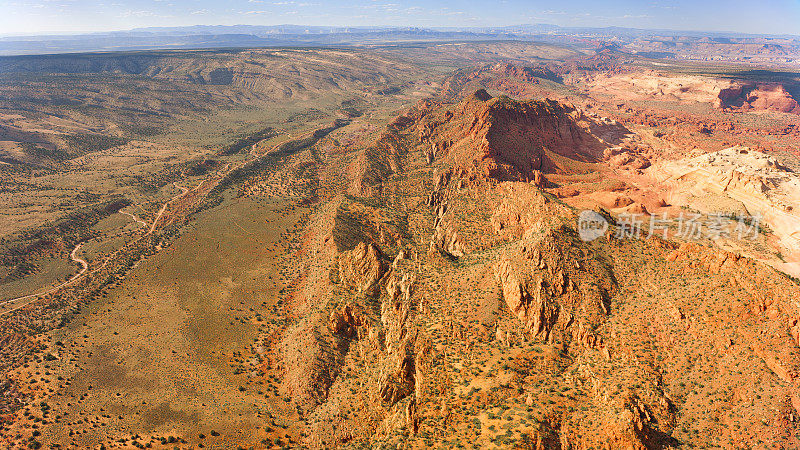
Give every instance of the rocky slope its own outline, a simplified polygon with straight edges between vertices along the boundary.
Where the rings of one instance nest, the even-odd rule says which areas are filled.
[[[797,369],[800,362],[796,329],[800,314],[797,284],[767,266],[702,244],[679,244],[659,239],[616,239],[614,220],[604,238],[584,243],[576,232],[577,211],[541,189],[551,176],[570,177],[592,169],[609,146],[586,131],[593,122],[574,107],[546,101],[519,102],[478,91],[457,103],[422,102],[392,122],[381,136],[345,165],[349,181],[320,203],[307,228],[299,281],[288,299],[296,319],[280,345],[285,371],[284,392],[293,399],[307,423],[306,445],[319,448],[341,445],[490,446],[537,448],[659,448],[682,445],[739,447],[797,445]],[[322,183],[332,186],[341,173],[329,167],[320,172]]]
[[[796,100],[783,84],[772,82],[761,82],[694,75],[681,75],[638,70],[628,70],[617,72],[605,72],[581,75],[593,91],[612,93],[620,100],[633,100],[656,99],[662,101],[676,101],[686,103],[694,102],[711,104],[717,108],[740,111],[770,111],[794,114],[800,114],[800,109]]]
[[[794,276],[800,276],[800,267],[798,263],[800,248],[800,217],[797,212],[800,207],[800,177],[790,169],[782,165],[772,157],[745,147],[736,147],[720,151],[672,161],[664,161],[648,169],[647,174],[662,181],[671,187],[667,200],[670,204],[687,205],[706,214],[744,215],[759,215],[774,233],[784,250],[785,262],[779,265],[782,270]]]
[[[800,114],[800,105],[786,89],[785,87],[779,84],[759,84],[737,83],[729,88],[721,89],[717,95],[718,101],[715,103],[722,108],[737,108],[743,111],[758,110],[764,110],[781,112],[795,114]]]

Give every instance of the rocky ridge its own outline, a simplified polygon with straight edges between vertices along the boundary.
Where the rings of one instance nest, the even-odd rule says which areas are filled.
[[[794,442],[791,406],[782,409],[776,423],[766,403],[748,407],[743,392],[754,388],[749,380],[770,380],[769,395],[790,406],[795,393],[798,306],[787,300],[798,286],[766,266],[703,246],[688,247],[661,240],[618,240],[611,229],[604,238],[584,243],[576,233],[576,211],[541,189],[551,176],[567,176],[593,167],[609,146],[586,131],[592,119],[570,106],[551,102],[519,102],[478,91],[457,104],[424,101],[393,121],[375,143],[359,152],[348,169],[348,195],[333,197],[310,224],[308,271],[296,288],[298,320],[283,340],[286,381],[283,387],[305,413],[309,425],[308,446],[325,447],[347,443],[390,443],[413,439],[421,445],[460,439],[480,444],[526,442],[533,448],[659,448],[688,443],[752,443],[765,432],[777,441]],[[700,419],[694,405],[699,402],[716,418],[731,406],[693,398],[681,385],[707,392],[698,373],[709,370],[728,348],[735,348],[743,360],[757,361],[733,384],[713,377],[713,398],[736,397],[730,422],[757,428],[749,435],[733,436],[721,422]],[[741,290],[736,304],[752,312],[742,321],[716,296]],[[710,360],[705,355],[688,362],[685,355],[704,355],[701,342],[719,342]],[[737,331],[708,327],[704,314],[727,322]],[[503,435],[496,427],[500,423],[515,424]],[[700,423],[709,434],[698,435],[690,431]],[[709,284],[719,285],[713,294],[702,290]],[[759,341],[766,331],[774,337]],[[752,413],[764,419],[753,423]]]

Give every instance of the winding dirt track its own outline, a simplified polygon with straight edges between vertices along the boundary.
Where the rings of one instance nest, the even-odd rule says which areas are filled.
[[[154,232],[159,220],[162,216],[169,204],[173,202],[186,194],[190,191],[189,188],[182,186],[178,185],[176,181],[172,184],[182,192],[173,197],[169,200],[161,207],[152,223],[151,227],[147,234],[151,234]],[[202,185],[202,181],[198,186],[199,187]]]
[[[46,291],[32,294],[4,301],[0,303],[1,306],[9,303],[28,300],[12,309],[0,313],[0,316],[16,310],[23,307],[32,301],[42,296],[44,296],[57,291],[73,283],[83,276],[88,270],[88,262],[85,260],[77,256],[77,253],[84,242],[81,242],[70,252],[70,260],[77,262],[82,266],[80,271],[72,276],[70,279],[57,286],[53,287]]]
[[[39,298],[55,292],[73,283],[83,277],[88,272],[88,262],[77,256],[77,252],[83,244],[83,241],[74,248],[70,254],[71,260],[79,263],[82,267],[79,272],[63,283],[42,292],[30,294],[0,302],[0,306],[21,301],[23,302],[15,307],[6,311],[0,312],[0,317],[23,307],[35,300]],[[190,192],[189,188],[181,186],[174,182],[174,186],[180,190],[181,192],[171,198],[162,206],[153,222],[153,223],[146,235],[153,233],[159,220],[165,211],[169,204],[180,198]],[[135,221],[143,226],[147,226],[148,224],[136,216],[130,213],[120,211],[121,214],[128,215]],[[102,266],[95,270],[106,266],[110,259],[106,259]],[[202,182],[195,189],[199,188],[203,184]]]
[[[132,218],[134,221],[142,226],[147,226],[148,224],[147,223],[137,216],[131,213],[122,211],[119,211],[120,214],[126,215]]]

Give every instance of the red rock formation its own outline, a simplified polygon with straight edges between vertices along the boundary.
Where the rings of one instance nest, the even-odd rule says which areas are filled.
[[[589,347],[596,347],[598,343],[594,337],[588,335],[584,326],[593,326],[601,322],[608,311],[606,302],[615,288],[612,275],[589,256],[567,229],[550,229],[539,239],[521,241],[521,255],[509,254],[503,256],[496,265],[496,276],[502,287],[503,297],[510,310],[522,321],[533,335],[548,341],[554,331],[575,337]]]
[[[349,286],[353,287],[360,293],[371,296],[377,295],[379,291],[379,282],[386,269],[382,257],[380,249],[372,243],[368,244],[361,242],[353,250],[342,252],[339,257],[339,273],[340,281]]]
[[[729,88],[723,89],[719,92],[717,106],[723,108],[737,108],[743,111],[754,110],[761,110],[772,111],[796,114],[800,114],[800,105],[782,85],[778,84],[751,84],[749,85],[735,85]]]
[[[574,107],[553,101],[517,101],[504,97],[491,98],[483,89],[477,91],[454,108],[452,118],[437,126],[436,144],[443,141],[448,142],[445,159],[456,171],[469,177],[490,178],[498,180],[521,181],[541,180],[541,173],[564,173],[570,171],[569,161],[594,162],[601,157],[604,145],[580,126],[577,121],[585,119]],[[435,115],[431,114],[420,119],[423,123],[435,120]]]

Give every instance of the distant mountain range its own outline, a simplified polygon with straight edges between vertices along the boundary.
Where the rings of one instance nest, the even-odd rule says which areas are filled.
[[[623,45],[638,40],[704,42],[712,44],[739,43],[757,43],[800,46],[800,37],[780,35],[750,35],[738,33],[636,29],[615,27],[601,28],[574,28],[543,24],[530,24],[503,27],[446,28],[384,27],[333,27],[290,25],[264,26],[245,25],[225,26],[203,25],[180,27],[155,27],[113,32],[61,35],[11,36],[0,37],[0,55],[20,55],[164,49],[185,49],[247,47],[326,46],[348,46],[447,41],[528,40],[577,45],[591,45],[601,41],[617,41]]]

